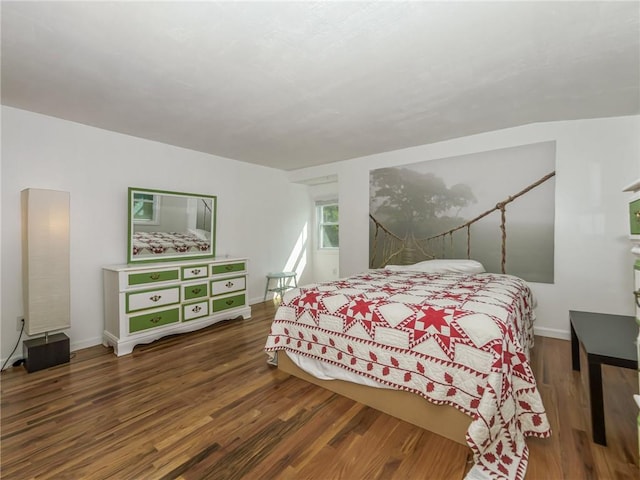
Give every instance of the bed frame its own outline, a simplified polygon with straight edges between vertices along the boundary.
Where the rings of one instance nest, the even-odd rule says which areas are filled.
[[[467,446],[465,434],[471,422],[471,418],[453,407],[444,405],[437,405],[430,402],[416,394],[405,391],[375,388],[339,380],[320,380],[305,372],[295,365],[284,351],[278,351],[277,360],[279,369],[284,372],[373,408],[454,441],[460,444]]]

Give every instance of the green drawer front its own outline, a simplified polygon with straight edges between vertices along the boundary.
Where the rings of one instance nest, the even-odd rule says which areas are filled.
[[[179,273],[178,268],[174,270],[162,271],[142,273],[130,274],[128,280],[129,285],[134,285],[147,284],[175,280],[179,279]]]
[[[213,312],[217,312],[245,305],[245,294],[240,294],[242,295],[238,295],[216,300],[213,300],[212,305]]]
[[[208,296],[207,284],[205,282],[204,284],[192,285],[193,286],[184,287],[184,299],[187,300],[199,298]]]
[[[174,308],[153,313],[145,314],[129,318],[129,331],[131,333],[172,323],[175,323],[179,321],[179,308]]]
[[[237,263],[221,265],[212,265],[212,274],[220,274],[233,272],[244,271],[245,269],[245,263],[244,262],[240,263]]]
[[[635,235],[640,234],[640,199],[637,199],[629,204],[630,218],[630,233]]]

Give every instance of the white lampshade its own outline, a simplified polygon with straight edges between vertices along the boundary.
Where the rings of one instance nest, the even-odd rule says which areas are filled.
[[[70,193],[52,190],[31,188],[21,191],[22,210],[23,288],[25,327],[26,335],[32,335],[70,328],[70,246],[69,237]]]

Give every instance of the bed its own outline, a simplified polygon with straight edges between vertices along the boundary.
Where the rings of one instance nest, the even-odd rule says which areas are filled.
[[[335,281],[294,288],[285,294],[275,316],[265,348],[271,362],[287,372],[471,447],[475,462],[466,478],[524,479],[528,455],[525,436],[548,437],[551,431],[529,362],[529,350],[533,345],[533,295],[525,281],[510,275],[485,273],[479,264],[430,261],[407,267],[387,267]]]
[[[168,253],[201,252],[209,252],[211,247],[209,240],[205,237],[196,233],[188,232],[134,232],[133,237],[132,252],[134,256],[145,256],[164,255]]]

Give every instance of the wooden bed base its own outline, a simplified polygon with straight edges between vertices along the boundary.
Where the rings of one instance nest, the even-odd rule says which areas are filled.
[[[435,405],[416,394],[405,391],[375,388],[339,380],[320,380],[305,372],[295,365],[284,351],[278,351],[278,368],[282,371],[373,408],[466,446],[467,444],[465,434],[471,422],[471,418],[453,407],[444,405]]]

